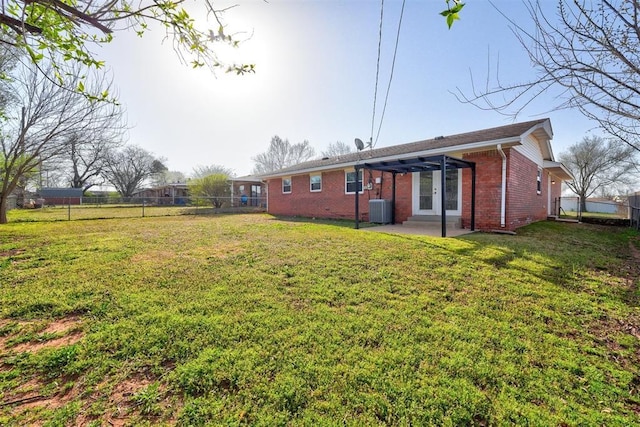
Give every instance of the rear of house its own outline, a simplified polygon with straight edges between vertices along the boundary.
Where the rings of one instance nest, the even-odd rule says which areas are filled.
[[[418,219],[440,218],[444,212],[447,218],[455,219],[462,227],[469,228],[475,219],[475,229],[486,230],[500,229],[511,230],[555,214],[555,200],[561,195],[561,182],[572,178],[565,167],[555,161],[551,147],[552,129],[549,119],[533,121],[382,148],[306,162],[262,176],[267,183],[267,212],[277,215],[325,218],[356,218],[356,191],[358,195],[358,220],[370,220],[369,200],[386,199],[391,201],[392,218],[395,223]]]

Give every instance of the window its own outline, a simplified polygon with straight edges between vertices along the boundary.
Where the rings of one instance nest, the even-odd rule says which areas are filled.
[[[310,175],[310,191],[313,192],[317,192],[321,191],[322,187],[322,176],[320,175]]]
[[[345,174],[345,191],[347,194],[351,194],[355,193],[356,189],[356,175],[355,171],[346,171]],[[362,193],[363,189],[363,169],[359,169],[358,185],[358,192]]]
[[[537,175],[537,194],[541,194],[542,184],[542,169],[538,168]]]
[[[285,193],[291,193],[292,189],[291,177],[287,178],[282,178],[282,192]]]

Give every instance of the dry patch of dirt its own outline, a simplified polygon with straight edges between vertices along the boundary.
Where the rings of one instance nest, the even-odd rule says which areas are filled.
[[[136,418],[142,418],[148,420],[153,424],[162,422],[172,425],[177,421],[172,417],[179,411],[177,400],[172,402],[167,394],[166,386],[159,384],[157,390],[155,405],[156,409],[153,413],[146,413],[144,409],[136,400],[136,396],[154,384],[155,380],[142,374],[138,374],[120,381],[109,390],[107,386],[103,384],[100,388],[104,392],[96,392],[92,398],[97,399],[99,395],[104,393],[108,395],[106,406],[107,410],[103,416],[99,418],[102,424],[117,427],[122,427],[130,424]],[[87,416],[88,404],[76,419],[76,425],[85,425],[98,418]]]
[[[26,250],[24,249],[10,249],[12,250],[0,251],[0,257],[9,257],[17,255],[19,255],[26,252]]]
[[[64,388],[60,387],[49,394],[45,395],[41,393],[47,385],[36,379],[31,379],[17,387],[0,402],[0,409],[9,408],[9,415],[29,419],[29,413],[35,410],[43,410],[41,409],[54,410],[63,407],[78,397],[81,391],[80,387],[77,382],[72,388]],[[44,423],[31,420],[28,425],[41,425]]]
[[[97,420],[101,425],[123,427],[144,419],[153,425],[160,423],[173,425],[177,422],[176,415],[182,406],[181,399],[168,393],[166,385],[158,383],[154,375],[137,373],[119,381],[99,384],[93,392],[87,390],[87,386],[83,378],[68,378],[51,382],[36,377],[24,379],[22,383],[5,393],[0,400],[0,413],[30,425],[37,426],[44,425],[47,420],[42,418],[42,410],[55,410],[64,407],[74,401],[80,401],[81,409],[73,425],[83,426]],[[82,326],[82,319],[74,316],[49,322],[41,321],[0,321],[0,327],[5,327],[15,324],[15,332],[0,338],[0,354],[38,351],[44,348],[52,348],[74,344],[83,337]],[[53,335],[59,337],[43,341],[32,341],[7,347],[7,341],[21,334],[35,334],[46,337]],[[94,407],[97,401],[104,409],[102,415],[96,414]],[[0,363],[0,372],[11,368]],[[146,393],[146,400],[137,397]]]
[[[36,352],[44,348],[55,348],[75,343],[84,336],[81,330],[82,320],[74,316],[48,322],[42,321],[20,321],[16,322],[4,320],[0,323],[0,327],[6,327],[15,323],[14,331],[0,338],[0,354],[30,352]],[[70,388],[63,385],[53,388],[37,378],[27,379],[28,380],[4,394],[0,404],[0,410],[7,410],[13,416],[27,415],[34,409],[56,409],[64,406],[80,395],[80,388],[76,385]],[[11,340],[24,334],[35,334],[31,341],[9,346]],[[5,364],[0,364],[0,371],[8,371],[12,368]],[[29,425],[40,425],[34,421],[29,421]]]
[[[17,322],[19,327],[19,332],[0,337],[0,355],[8,351],[20,353],[25,352],[36,352],[44,348],[57,348],[78,342],[84,335],[81,329],[82,323],[82,319],[76,316],[54,320],[44,325],[40,322]],[[26,332],[37,331],[36,337],[28,342],[21,343],[14,346],[9,346],[8,343],[20,333]],[[9,322],[5,322],[0,327],[9,324]]]
[[[151,385],[152,381],[147,378],[140,376],[128,379],[117,384],[113,389],[109,398],[109,407],[116,408],[107,417],[108,424],[114,426],[124,426],[132,414],[135,408],[135,403],[133,399],[136,393]]]
[[[58,348],[74,344],[81,340],[84,335],[81,331],[76,331],[62,337],[49,340],[42,342],[30,342],[19,344],[11,348],[12,351],[20,353],[25,352],[37,352],[45,348]]]

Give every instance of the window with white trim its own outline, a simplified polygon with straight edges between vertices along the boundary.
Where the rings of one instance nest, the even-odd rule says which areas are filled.
[[[542,169],[540,168],[538,168],[537,175],[537,194],[541,194],[542,186]]]
[[[289,177],[285,178],[282,178],[282,193],[291,193],[292,189],[292,185],[291,178]]]
[[[356,171],[345,171],[345,194],[354,194],[356,190]],[[363,192],[363,169],[359,169],[358,186],[358,192],[361,193]]]
[[[310,191],[313,192],[320,192],[322,189],[322,176],[321,174],[318,174],[314,175],[310,175]]]

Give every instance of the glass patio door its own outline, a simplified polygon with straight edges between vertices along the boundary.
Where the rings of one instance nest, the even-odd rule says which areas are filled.
[[[413,174],[413,215],[442,215],[441,186],[441,171],[433,171],[431,172],[417,172]],[[446,198],[445,202],[447,215],[461,215],[461,181],[459,169],[453,169],[446,172]]]

